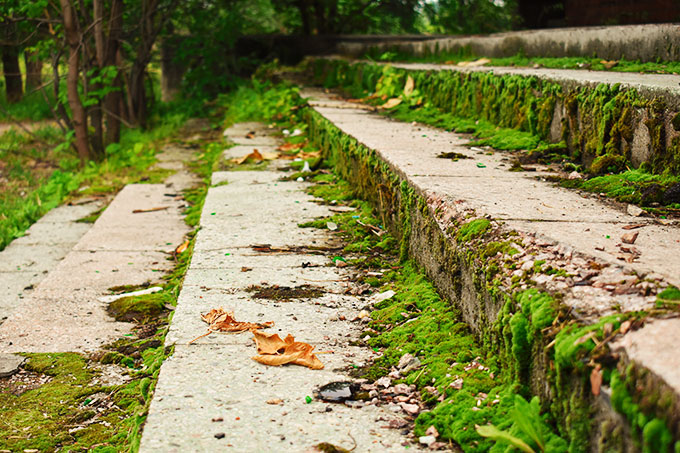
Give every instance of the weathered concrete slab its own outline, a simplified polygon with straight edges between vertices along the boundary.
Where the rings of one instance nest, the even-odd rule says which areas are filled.
[[[13,303],[0,305],[14,307],[0,327],[0,351],[15,352],[46,352],[91,351],[129,332],[132,324],[115,322],[106,312],[106,305],[96,299],[108,293],[108,288],[124,284],[141,284],[149,281],[154,282],[173,265],[168,254],[158,250],[171,250],[182,242],[188,229],[181,221],[180,201],[166,195],[168,189],[164,184],[145,185],[127,185],[74,248],[35,287],[31,293]],[[132,212],[136,209],[148,209],[158,207],[161,202],[168,210],[136,214]]]
[[[250,360],[255,353],[255,346],[237,345],[212,345],[190,346],[176,345],[175,354],[163,364],[139,451],[192,452],[230,450],[242,452],[253,451],[302,451],[323,441],[352,449],[353,443],[347,432],[356,440],[358,452],[379,451],[405,451],[399,431],[382,428],[387,422],[375,422],[380,417],[388,419],[397,417],[375,407],[353,409],[340,405],[329,406],[319,403],[306,404],[305,399],[315,388],[328,382],[345,379],[342,373],[330,371],[354,362],[355,358],[331,354],[323,356],[327,365],[324,370],[312,371],[302,367],[266,367]],[[266,404],[271,399],[283,399],[282,405]],[[214,435],[225,432],[226,437],[219,439]],[[352,348],[351,353],[360,354],[360,348]]]
[[[20,355],[4,353],[0,353],[0,378],[8,377],[16,373],[19,369],[21,365],[25,362],[26,358]]]
[[[474,208],[478,213],[503,220],[523,220],[512,225],[544,235],[555,243],[592,255],[594,247],[606,241],[610,249],[597,255],[615,265],[644,274],[652,269],[673,284],[680,285],[680,274],[674,271],[680,268],[680,254],[670,250],[680,250],[676,227],[652,225],[645,228],[645,234],[661,240],[635,242],[635,246],[642,252],[640,258],[631,264],[619,260],[615,249],[611,247],[620,236],[621,227],[626,224],[640,223],[640,218],[631,216],[623,211],[624,207],[616,208],[599,201],[536,179],[531,174],[505,171],[496,165],[501,162],[502,154],[498,152],[491,156],[477,154],[462,145],[461,136],[425,126],[394,122],[375,115],[363,113],[349,114],[346,110],[324,107],[316,110],[346,133],[370,148],[375,149],[397,174],[401,175],[426,198],[438,197],[445,201],[448,210],[455,213]],[[454,151],[474,157],[474,162],[488,163],[487,168],[478,168],[466,159],[453,162],[440,160],[436,155],[444,151]],[[320,90],[307,90],[302,94],[324,103],[330,98]],[[659,267],[660,256],[666,263]]]
[[[369,349],[348,346],[349,339],[360,337],[361,325],[339,320],[356,317],[365,304],[360,298],[344,295],[343,269],[326,266],[329,258],[307,254],[254,252],[250,246],[261,243],[295,246],[325,245],[331,237],[322,231],[298,228],[299,220],[330,213],[302,192],[304,184],[278,182],[277,172],[227,172],[217,176],[230,183],[209,189],[195,246],[195,254],[186,276],[166,341],[175,344],[175,353],[163,364],[142,439],[140,451],[209,451],[227,449],[238,451],[302,451],[322,441],[353,448],[347,430],[356,441],[356,451],[405,451],[400,433],[382,428],[395,415],[375,406],[354,409],[344,406],[304,402],[315,388],[332,381],[349,379],[342,371],[366,363],[375,353]],[[269,367],[256,363],[251,358],[256,352],[250,333],[234,335],[214,333],[191,344],[187,343],[206,332],[207,326],[200,318],[200,314],[219,307],[234,311],[237,320],[256,322],[275,321],[275,326],[268,330],[286,336],[289,332],[299,340],[315,345],[318,351],[333,352],[319,356],[326,368],[317,371],[295,366]],[[292,300],[258,299],[246,288],[262,284],[286,286],[309,285],[320,288],[324,293],[318,297]],[[267,404],[268,400],[281,398],[282,404]],[[250,125],[240,130],[256,129]]]
[[[328,350],[334,348],[348,334],[355,338],[360,337],[361,329],[358,324],[338,321],[340,314],[347,319],[354,319],[366,304],[355,297],[332,294],[328,294],[312,299],[294,299],[286,301],[252,298],[253,294],[241,291],[233,294],[225,294],[219,291],[206,291],[196,287],[188,287],[182,293],[166,340],[168,344],[186,344],[207,332],[207,324],[202,321],[200,315],[219,307],[233,311],[237,320],[247,322],[275,322],[274,327],[265,330],[270,333],[278,333],[282,338],[289,333],[296,334],[300,329],[301,322],[312,319],[316,321],[316,328],[298,333],[305,336],[305,341],[316,346],[318,350]],[[253,344],[253,337],[250,333],[234,334],[217,332],[194,342],[198,345],[211,344]]]
[[[76,206],[61,206],[53,209],[31,226],[22,237],[18,238],[8,245],[0,254],[0,325],[21,305],[21,300],[29,295],[33,290],[61,261],[82,236],[91,228],[91,224],[79,223],[75,221],[94,212],[102,206],[103,201],[99,201]]]
[[[426,40],[391,40],[384,42],[372,42],[368,40],[361,42],[354,40],[340,41],[337,46],[339,52],[355,56],[362,56],[372,47],[377,49],[390,50],[396,49],[413,55],[424,56],[440,53],[456,53],[464,51],[477,55],[491,57],[510,57],[520,54],[532,57],[597,57],[609,60],[622,59],[648,61],[672,61],[680,58],[680,42],[677,24],[652,24],[558,28],[517,31],[487,35],[436,37]]]

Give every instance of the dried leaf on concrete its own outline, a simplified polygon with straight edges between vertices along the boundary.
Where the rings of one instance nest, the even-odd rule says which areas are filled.
[[[485,65],[492,62],[491,61],[491,60],[487,58],[482,58],[477,60],[471,61],[463,61],[458,63],[457,66],[462,67],[477,67]]]
[[[258,149],[254,149],[250,154],[237,158],[232,159],[232,162],[238,165],[242,164],[249,160],[259,162],[267,160],[274,160],[279,157],[279,153],[269,153],[265,152],[261,153]]]
[[[259,355],[252,359],[265,365],[278,366],[290,363],[308,367],[312,369],[323,369],[324,365],[316,356],[313,352],[314,347],[306,343],[300,342],[296,342],[293,336],[289,334],[283,340],[276,334],[270,334],[256,330],[253,333]]]
[[[278,147],[277,146],[277,150],[284,152],[288,152],[296,150],[303,148],[306,144],[306,142],[302,142],[298,143],[287,143],[283,144]]]
[[[242,322],[236,321],[232,311],[227,311],[220,307],[219,309],[212,309],[207,313],[201,315],[202,320],[208,324],[208,332],[205,334],[200,336],[189,342],[189,344],[214,332],[229,332],[234,333],[248,331],[255,331],[258,329],[273,327],[275,323],[270,321],[262,323]]]

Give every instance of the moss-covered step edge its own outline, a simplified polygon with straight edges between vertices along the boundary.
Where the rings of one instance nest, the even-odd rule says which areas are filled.
[[[617,314],[587,325],[580,325],[570,318],[559,302],[560,295],[531,290],[504,287],[487,276],[495,265],[493,248],[510,248],[513,234],[487,219],[471,219],[453,231],[443,231],[430,210],[427,201],[372,151],[341,131],[317,112],[307,108],[306,115],[310,139],[322,149],[325,158],[334,165],[339,174],[354,184],[359,195],[372,201],[380,213],[384,224],[401,240],[401,253],[416,260],[441,293],[461,310],[465,319],[490,353],[496,353],[524,385],[541,398],[544,409],[550,410],[558,422],[561,435],[570,442],[570,451],[680,451],[680,424],[677,417],[680,399],[665,383],[643,368],[611,353],[606,346],[597,348],[594,339],[600,342],[623,323],[644,317],[644,313]],[[591,392],[590,376],[597,363],[602,368],[603,390],[597,398]]]
[[[408,75],[414,80],[414,92],[418,94],[417,105],[428,105],[459,117],[486,120],[500,127],[516,129],[530,133],[545,141],[564,144],[565,150],[575,162],[579,162],[593,175],[622,171],[628,168],[641,168],[656,174],[680,175],[680,99],[673,105],[665,98],[642,94],[635,89],[603,84],[589,85],[561,80],[557,81],[530,76],[508,75],[496,75],[490,72],[429,71],[397,68],[390,65],[351,61],[334,58],[315,58],[307,60],[303,66],[316,82],[327,88],[341,88],[358,97],[376,91],[376,86],[381,82],[381,92],[390,97],[403,95]],[[383,83],[389,78],[389,86]]]

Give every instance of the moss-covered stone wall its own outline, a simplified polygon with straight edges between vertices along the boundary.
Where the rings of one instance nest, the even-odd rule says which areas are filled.
[[[557,420],[560,433],[568,441],[570,452],[601,451],[624,452],[640,450],[651,451],[645,445],[662,445],[669,452],[680,445],[677,433],[668,428],[675,420],[662,413],[654,403],[641,407],[638,395],[629,396],[637,381],[633,378],[623,383],[618,379],[616,359],[604,372],[604,382],[613,386],[622,403],[612,406],[603,396],[595,397],[591,391],[592,355],[608,329],[616,329],[633,314],[622,314],[608,317],[595,324],[581,325],[571,320],[559,302],[559,297],[533,288],[508,287],[493,277],[503,263],[499,251],[513,254],[512,243],[520,240],[493,220],[472,217],[458,219],[454,226],[444,231],[437,221],[436,206],[398,176],[375,152],[344,133],[311,108],[306,114],[310,139],[323,150],[324,156],[344,178],[353,183],[359,195],[373,202],[384,224],[401,242],[401,253],[414,259],[425,271],[443,296],[457,306],[466,322],[482,342],[486,351],[497,356],[525,393],[540,396],[543,407]],[[596,342],[586,339],[591,337],[601,339]]]
[[[341,88],[358,97],[378,91],[389,97],[401,95],[408,75],[413,79],[423,105],[437,108],[443,112],[461,117],[486,120],[500,127],[513,128],[533,134],[545,142],[562,143],[573,160],[581,163],[593,174],[622,171],[628,167],[641,167],[653,173],[680,175],[680,115],[670,109],[662,99],[641,96],[636,90],[602,84],[594,86],[513,75],[496,75],[491,72],[428,71],[397,68],[387,65],[332,59],[317,58],[307,62],[308,69],[315,81],[329,88]]]

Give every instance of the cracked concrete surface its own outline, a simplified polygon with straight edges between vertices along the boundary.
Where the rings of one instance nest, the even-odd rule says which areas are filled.
[[[348,321],[338,321],[337,313],[344,313],[348,320],[357,315],[363,304],[358,298],[344,295],[346,275],[324,256],[309,254],[255,252],[251,246],[266,243],[273,247],[335,244],[328,231],[298,228],[298,223],[331,213],[326,207],[317,204],[304,191],[305,184],[279,181],[280,173],[269,171],[215,172],[212,183],[228,181],[226,185],[212,186],[208,192],[193,255],[166,340],[167,344],[175,343],[175,352],[162,366],[141,444],[141,451],[217,451],[225,449],[240,452],[269,451],[303,451],[323,441],[350,449],[355,438],[359,452],[405,451],[404,439],[397,431],[384,428],[385,420],[398,416],[374,405],[359,408],[305,401],[315,388],[332,381],[347,380],[346,369],[364,364],[375,355],[371,349],[349,346],[348,342],[361,334],[360,327]],[[285,335],[290,333],[298,340],[314,345],[317,351],[333,351],[319,356],[326,367],[322,370],[312,370],[298,366],[269,367],[252,361],[256,352],[251,333],[233,334],[215,333],[188,344],[193,339],[206,332],[207,325],[201,321],[200,314],[219,307],[234,311],[237,320],[254,322],[275,321],[275,326],[267,331]],[[288,286],[310,285],[324,289],[325,294],[318,298],[283,301],[253,298],[247,287],[262,284]],[[241,124],[227,131],[227,137],[236,139],[253,130],[266,135],[268,129],[256,124]],[[271,399],[282,399],[282,404],[266,404]],[[320,266],[303,268],[303,262]]]
[[[537,286],[562,295],[564,303],[571,307],[576,318],[594,321],[605,315],[620,312],[653,309],[656,297],[649,289],[670,284],[680,286],[680,234],[677,222],[661,223],[649,217],[635,217],[628,214],[625,206],[601,201],[574,191],[557,187],[541,178],[541,172],[531,173],[510,172],[504,153],[465,147],[467,140],[461,136],[419,124],[398,122],[357,108],[318,89],[305,89],[300,95],[311,98],[313,108],[342,131],[375,152],[398,175],[427,200],[430,210],[443,232],[453,225],[452,219],[488,217],[503,228],[517,231],[527,250],[512,258],[523,268],[514,271],[517,276],[540,259],[565,270],[568,276],[538,274],[531,277]],[[677,319],[652,321],[612,346],[659,376],[679,395],[680,387],[675,371],[680,363],[670,344],[678,341]],[[633,262],[621,261],[622,235],[627,232],[624,227],[640,223],[634,247],[640,254]],[[437,158],[438,153],[453,151],[471,157],[454,162]],[[596,259],[606,270],[592,273],[589,263]],[[509,274],[502,282],[510,288],[511,282]],[[427,68],[434,65],[406,65]]]

